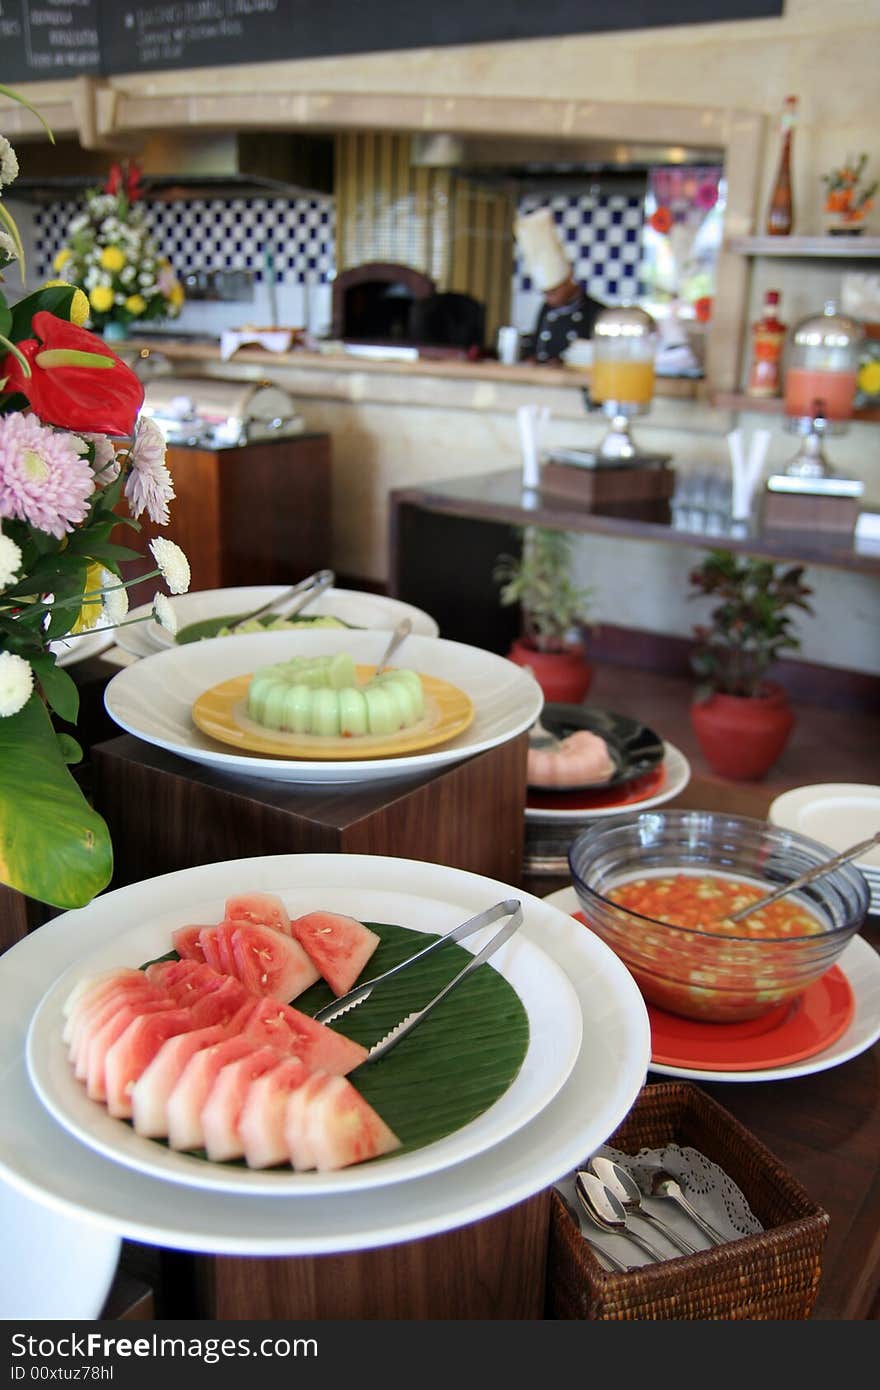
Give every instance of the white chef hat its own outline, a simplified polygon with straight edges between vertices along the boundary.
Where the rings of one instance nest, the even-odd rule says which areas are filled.
[[[514,229],[515,236],[527,265],[530,277],[540,291],[547,291],[561,284],[570,277],[572,268],[558,235],[552,212],[548,207],[542,207],[533,212],[520,216],[515,220]]]

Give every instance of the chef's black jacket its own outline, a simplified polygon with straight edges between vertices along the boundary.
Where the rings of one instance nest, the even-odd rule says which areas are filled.
[[[583,290],[577,298],[563,305],[553,308],[544,303],[535,326],[533,341],[533,354],[538,363],[559,359],[575,338],[591,338],[596,317],[606,306],[591,297]]]

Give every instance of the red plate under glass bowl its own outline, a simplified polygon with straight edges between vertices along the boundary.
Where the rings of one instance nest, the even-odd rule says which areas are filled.
[[[648,810],[598,822],[578,835],[568,850],[571,876],[584,919],[631,971],[646,1001],[670,1013],[707,1022],[737,1022],[761,1017],[799,997],[835,963],[845,946],[864,923],[870,895],[863,875],[850,864],[839,866],[792,895],[791,901],[817,917],[823,929],[812,934],[765,936],[731,934],[674,925],[619,906],[608,897],[611,890],[634,879],[682,873],[743,880],[768,893],[831,857],[827,847],[806,837],[751,818],[701,811]]]

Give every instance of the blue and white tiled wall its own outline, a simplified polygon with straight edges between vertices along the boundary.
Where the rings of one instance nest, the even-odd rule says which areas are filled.
[[[562,194],[550,196],[527,196],[518,201],[517,215],[523,215],[544,206],[551,208],[560,239],[572,264],[574,278],[583,285],[591,296],[603,303],[615,304],[638,296],[644,202],[643,196],[619,194]],[[532,332],[542,302],[542,295],[532,285],[521,256],[516,252],[512,291],[511,320],[522,333]]]
[[[173,326],[176,330],[216,332],[244,321],[269,323],[269,267],[274,272],[278,323],[308,327],[318,335],[328,330],[331,316],[331,290],[335,261],[334,203],[332,197],[290,198],[256,198],[196,199],[146,204],[148,221],[162,253],[168,257],[179,276],[205,269],[245,270],[253,274],[253,298],[245,302],[220,303],[190,300]],[[637,196],[613,193],[521,198],[517,211],[524,213],[549,204],[577,278],[597,300],[612,303],[638,296],[644,202]],[[69,200],[40,205],[34,212],[35,270],[42,279],[51,275],[53,258],[65,241],[67,226],[81,205]],[[511,319],[523,333],[532,330],[541,302],[517,252],[513,269]]]
[[[240,302],[188,301],[174,327],[179,330],[214,331],[246,321],[269,322],[269,282],[274,274],[279,323],[310,328],[317,333],[329,326],[331,285],[335,256],[334,202],[331,197],[291,198],[255,198],[198,199],[146,204],[147,220],[161,253],[167,256],[179,277],[205,269],[245,270],[253,274],[253,298]],[[68,224],[81,205],[60,200],[35,210],[36,270],[41,277],[51,276],[53,258],[65,241]]]

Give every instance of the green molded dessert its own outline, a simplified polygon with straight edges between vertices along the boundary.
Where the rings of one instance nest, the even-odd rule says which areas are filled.
[[[247,714],[257,723],[270,730],[334,737],[359,737],[394,734],[417,724],[425,717],[425,703],[421,680],[417,672],[407,669],[389,669],[363,684],[358,683],[354,659],[347,652],[312,658],[301,657],[260,669],[251,678],[247,700]]]

